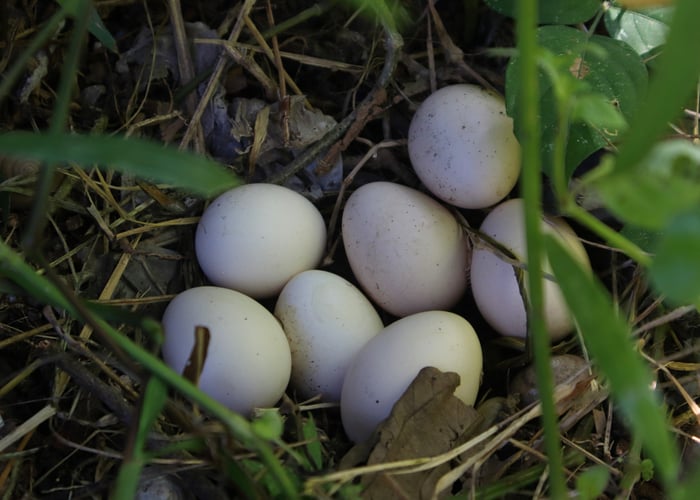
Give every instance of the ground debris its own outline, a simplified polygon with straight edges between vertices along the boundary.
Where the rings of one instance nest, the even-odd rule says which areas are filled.
[[[465,433],[480,417],[476,411],[452,394],[459,384],[459,375],[451,372],[444,373],[433,367],[425,367],[395,405],[388,419],[382,423],[375,433],[375,443],[368,459],[368,465],[385,463],[414,458],[434,457],[448,451],[465,438]],[[431,498],[437,479],[449,470],[449,462],[435,467],[415,473],[395,475],[385,472],[364,476],[362,484],[365,488],[362,498]]]

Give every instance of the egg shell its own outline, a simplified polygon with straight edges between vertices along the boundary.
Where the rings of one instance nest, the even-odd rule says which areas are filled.
[[[480,243],[473,248],[471,267],[471,286],[478,309],[490,325],[501,334],[508,336],[523,337],[527,336],[527,316],[513,265],[497,255],[493,249],[484,243]],[[480,230],[508,249],[521,261],[526,261],[526,241],[524,223],[524,205],[522,199],[511,199],[495,207],[483,221]],[[558,340],[570,333],[573,328],[573,321],[558,284],[551,279],[543,279],[545,317],[547,330],[553,340]],[[562,218],[548,217],[542,221],[542,230],[559,238],[572,253],[575,258],[589,269],[590,265],[585,249],[573,231]],[[551,276],[551,270],[546,259],[543,264],[543,271]]]
[[[475,402],[480,382],[482,369],[482,352],[478,338],[472,326],[466,319],[453,313],[442,311],[427,311],[405,317],[388,326],[368,342],[355,357],[347,371],[343,386],[340,405],[342,424],[349,438],[357,443],[366,441],[379,423],[387,418],[395,404],[422,368],[432,366],[444,372],[456,372],[461,378],[454,395],[470,406]]]
[[[195,329],[199,325],[208,328],[210,337],[207,353],[198,386],[207,394],[234,411],[247,415],[255,408],[273,406],[282,396],[289,382],[291,371],[291,355],[288,341],[277,319],[266,309],[253,299],[233,290],[209,286],[190,288],[179,294],[168,304],[162,319],[165,337],[162,349],[162,355],[166,363],[178,373],[183,373],[194,345]]]
[[[520,146],[513,132],[513,120],[507,116],[504,101],[500,96],[478,86],[466,84],[458,84],[442,88],[430,95],[419,107],[411,120],[408,136],[408,153],[415,172],[428,189],[436,196],[453,205],[464,208],[483,208],[496,204],[508,194],[517,182],[521,166],[521,155]]]
[[[207,278],[215,285],[233,289],[255,298],[268,298],[277,294],[291,277],[300,272],[316,267],[322,258],[326,240],[326,228],[322,216],[312,203],[291,189],[271,184],[248,184],[228,191],[212,201],[202,215],[196,230],[195,248],[198,261]]]
[[[363,289],[381,308],[397,316],[402,316],[433,309],[449,309],[461,298],[467,286],[469,245],[463,230],[454,217],[445,207],[425,194],[402,185],[386,182],[376,182],[360,186],[347,200],[342,219],[343,242],[352,271]]]
[[[291,385],[303,399],[321,394],[325,401],[338,402],[346,369],[355,354],[375,335],[385,326],[370,301],[352,284],[340,276],[322,270],[311,270],[300,273],[290,280],[281,292],[275,307],[275,315],[280,321],[289,340],[292,356],[292,366]]]

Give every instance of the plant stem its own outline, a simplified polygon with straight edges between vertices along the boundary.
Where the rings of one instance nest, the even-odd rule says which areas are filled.
[[[564,498],[566,493],[556,411],[553,399],[554,387],[550,358],[550,340],[546,328],[544,314],[544,299],[542,275],[542,259],[545,252],[541,232],[541,184],[540,159],[541,139],[540,122],[538,113],[539,93],[537,70],[537,0],[521,0],[517,5],[517,43],[520,60],[519,71],[522,91],[518,111],[526,135],[521,138],[523,165],[521,190],[525,205],[525,226],[527,238],[528,272],[528,334],[533,343],[538,391],[541,396],[544,442],[549,464],[551,498]]]
[[[648,268],[652,262],[652,257],[638,246],[584,209],[578,206],[573,200],[564,207],[564,213],[592,231],[602,238],[612,247],[621,251],[642,266]]]

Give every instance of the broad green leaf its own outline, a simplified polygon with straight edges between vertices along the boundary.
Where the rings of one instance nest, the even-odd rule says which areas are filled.
[[[592,18],[600,7],[600,0],[538,0],[538,20],[540,24],[574,24],[584,22]],[[516,9],[516,0],[486,0],[486,4],[490,6],[493,10],[510,17],[515,17]]]
[[[700,204],[693,210],[678,216],[669,223],[664,232],[660,237],[656,247],[656,256],[649,270],[651,280],[658,291],[674,302],[700,304]]]
[[[700,47],[700,30],[697,23],[700,18],[700,0],[676,0],[674,13],[669,34],[663,51],[655,65],[655,75],[643,100],[644,105],[640,106],[630,122],[634,124],[625,136],[616,161],[616,169],[622,171],[634,170],[636,166],[650,150],[657,140],[668,128],[667,124],[679,115],[695,90],[700,72],[700,59],[697,55],[695,48]]]
[[[609,210],[623,221],[645,229],[659,230],[674,216],[700,203],[700,147],[688,141],[678,139],[659,143],[634,170],[618,173],[612,167],[610,175],[598,177],[592,185]]]
[[[669,7],[646,9],[638,11],[624,9],[613,6],[606,10],[604,18],[605,26],[612,37],[628,44],[641,56],[646,56],[665,43],[669,29],[668,23],[673,9]]]
[[[542,162],[544,173],[551,175],[553,164],[552,152],[559,127],[558,92],[562,92],[565,105],[572,106],[574,111],[577,98],[589,99],[592,94],[608,101],[608,108],[616,108],[626,120],[635,112],[646,89],[648,77],[646,69],[639,56],[626,44],[603,36],[593,35],[565,26],[546,26],[538,29],[538,40],[541,46],[555,57],[542,60],[551,67],[556,66],[556,82],[542,68],[539,73],[540,101],[540,112],[542,128]],[[568,176],[590,154],[617,141],[621,133],[619,130],[607,128],[611,113],[607,112],[598,120],[593,112],[584,116],[586,121],[576,121],[569,125],[565,164]],[[506,103],[509,114],[515,118],[515,134],[522,140],[527,133],[516,113],[520,90],[517,67],[520,59],[516,56],[509,64],[506,76]]]
[[[631,224],[627,224],[620,230],[620,234],[645,251],[649,253],[653,249],[660,234],[658,231],[653,231]]]
[[[585,344],[595,364],[609,382],[610,390],[614,400],[626,418],[634,434],[640,438],[647,453],[654,461],[666,486],[671,486],[679,471],[679,453],[669,432],[667,418],[659,397],[651,388],[652,374],[643,360],[636,352],[631,338],[629,325],[617,314],[607,292],[591,273],[581,268],[578,262],[554,238],[545,235],[545,243],[552,270],[580,330]]]
[[[129,173],[142,178],[171,185],[205,197],[216,195],[241,183],[237,177],[221,165],[202,156],[174,149],[149,140],[97,135],[91,136],[75,134],[46,134],[21,131],[0,134],[0,153],[11,156],[36,159],[51,164],[73,162],[85,167],[89,167],[98,165]]]

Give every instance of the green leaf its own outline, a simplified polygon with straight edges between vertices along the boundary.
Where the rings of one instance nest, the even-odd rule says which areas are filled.
[[[668,422],[658,394],[650,389],[652,378],[651,372],[636,351],[630,336],[630,327],[615,311],[611,299],[602,285],[567,252],[556,239],[545,235],[547,251],[550,263],[563,294],[580,330],[586,346],[598,368],[608,379],[613,399],[627,419],[635,435],[640,438],[647,453],[654,461],[666,486],[672,487],[679,470],[679,455],[674,441],[668,431]]]
[[[670,222],[661,236],[656,247],[656,256],[649,270],[651,281],[658,291],[674,302],[700,304],[700,204],[692,211],[678,216]]]
[[[651,481],[654,476],[654,464],[652,460],[648,459],[643,459],[640,464],[640,471],[641,477],[643,481]]]
[[[110,51],[117,53],[117,46],[115,40],[102,21],[93,3],[85,0],[57,0],[57,3],[63,7],[73,18],[78,17],[85,8],[89,9],[89,14],[90,18],[88,28],[91,34],[96,38]]]
[[[89,6],[88,0],[57,0],[57,3],[72,17],[78,17],[82,11]]]
[[[302,433],[304,440],[309,441],[306,445],[306,452],[314,466],[315,470],[321,470],[323,467],[323,456],[321,443],[317,427],[312,415],[310,413],[302,425]]]
[[[600,497],[604,491],[608,482],[610,474],[607,468],[598,464],[589,468],[576,476],[576,489],[579,495],[579,500],[594,500]]]
[[[91,34],[101,42],[106,48],[114,53],[118,53],[116,41],[104,24],[93,4],[90,8],[90,19],[88,28]]]
[[[658,231],[674,216],[700,203],[700,147],[686,140],[676,139],[657,144],[645,158],[633,170],[617,172],[611,164],[605,166],[612,172],[607,175],[598,176],[591,184],[610,211],[622,220],[639,227]],[[605,161],[614,161],[610,158]]]
[[[600,7],[600,1],[596,0],[538,0],[538,22],[541,24],[574,24],[584,22],[592,18]],[[515,17],[516,11],[516,0],[486,0],[486,4],[494,10],[510,17]]]
[[[627,224],[620,230],[620,234],[645,251],[649,253],[655,245],[660,233],[657,231],[648,230],[632,224]]]
[[[260,413],[251,423],[252,430],[260,438],[271,441],[276,441],[281,439],[284,427],[284,421],[278,410],[273,408],[274,409],[263,409]]]
[[[616,169],[620,171],[633,170],[650,150],[657,140],[668,128],[667,124],[680,114],[683,107],[693,94],[700,74],[700,57],[689,57],[690,48],[700,47],[700,30],[697,25],[697,21],[700,17],[700,0],[676,0],[674,13],[667,41],[655,67],[655,77],[652,81],[643,102],[629,123],[634,123],[625,136],[616,163]]]
[[[669,7],[646,9],[638,11],[623,9],[612,5],[605,13],[604,20],[606,28],[612,37],[628,44],[641,56],[646,56],[665,43],[669,29],[668,22],[674,9]]]
[[[46,134],[21,131],[0,134],[0,153],[9,156],[35,159],[51,164],[73,162],[86,167],[101,165],[157,182],[168,184],[205,197],[213,196],[238,185],[242,182],[232,173],[219,164],[202,156],[168,147],[155,142],[143,139],[96,135],[92,136],[73,134]]]
[[[609,130],[622,131],[627,128],[627,123],[624,117],[616,106],[604,95],[600,93],[587,93],[577,97],[574,101],[571,117],[573,121],[583,122],[597,129],[605,129]]]
[[[593,35],[565,26],[546,26],[538,29],[538,40],[541,46],[555,56],[542,59],[548,66],[539,70],[540,112],[542,127],[542,159],[543,171],[551,177],[553,165],[552,151],[559,128],[559,98],[565,106],[571,106],[569,113],[576,111],[575,102],[580,97],[585,101],[595,94],[599,104],[607,100],[607,108],[616,108],[626,120],[636,111],[645,92],[648,80],[647,71],[639,56],[626,44],[603,36]],[[609,109],[603,118],[597,118],[591,113],[582,116],[579,108],[577,116],[586,120],[573,122],[569,125],[565,164],[567,176],[590,154],[619,140],[620,130],[605,128],[612,113]],[[521,82],[517,76],[519,59],[516,55],[508,65],[506,77],[506,102],[508,113],[515,118],[515,134],[521,140],[525,139],[527,131],[517,114],[517,103],[520,97]]]

